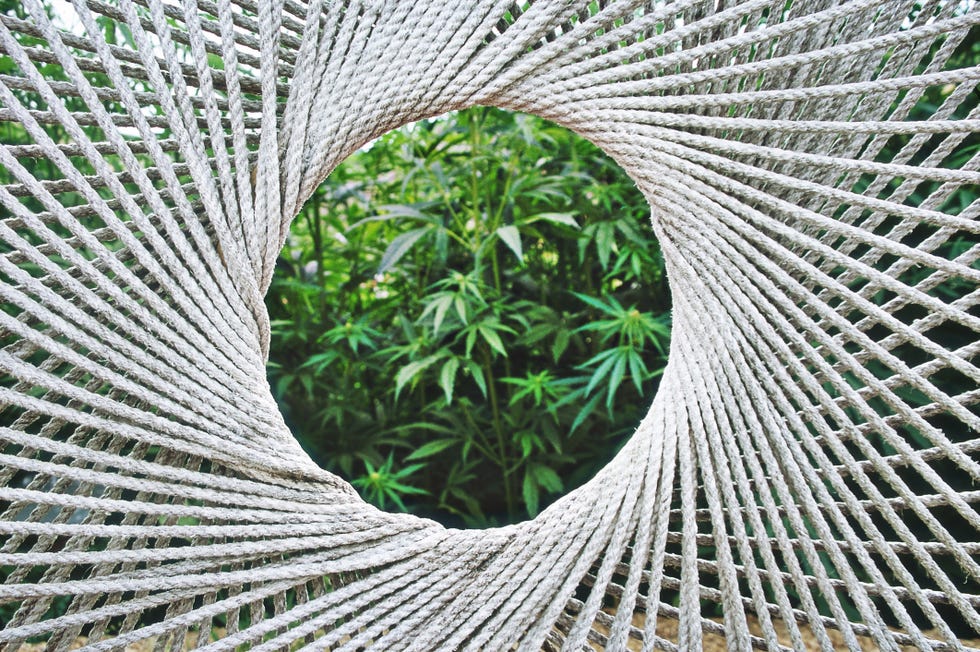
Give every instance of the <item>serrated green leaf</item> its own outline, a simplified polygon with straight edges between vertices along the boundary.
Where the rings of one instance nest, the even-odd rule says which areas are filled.
[[[466,366],[485,399],[487,396],[487,388],[485,376],[482,368],[478,364],[471,360],[466,360]]]
[[[647,368],[640,355],[637,351],[631,349],[629,356],[630,374],[638,393],[642,393],[642,384],[648,374]]]
[[[377,209],[387,211],[383,214],[373,215],[362,219],[354,223],[346,229],[346,233],[349,233],[357,228],[370,223],[388,221],[401,218],[407,218],[417,220],[435,225],[440,225],[437,219],[411,206],[405,205],[382,205]]]
[[[312,398],[314,391],[314,380],[312,376],[304,374],[304,375],[298,377],[303,387],[304,387],[307,397]]]
[[[483,338],[492,348],[503,356],[507,358],[507,352],[499,335],[494,329],[483,325],[479,325],[478,329]]]
[[[459,359],[454,357],[447,360],[443,365],[440,372],[439,383],[443,390],[446,398],[447,405],[451,403],[453,395],[455,379],[456,374],[459,367]]]
[[[416,363],[412,363],[401,368],[396,375],[396,386],[395,399],[397,400],[404,385],[411,381],[417,371]]]
[[[459,441],[456,439],[436,439],[435,441],[431,441],[418,447],[412,454],[405,458],[406,463],[415,460],[420,460],[434,455],[440,453]]]
[[[456,312],[463,324],[468,324],[466,305],[462,295],[456,294],[453,301],[455,308]]]
[[[569,434],[573,433],[596,408],[603,394],[600,393],[595,395],[581,408],[571,426]]]
[[[425,468],[425,463],[418,463],[405,467],[392,475],[393,478],[399,479],[404,478],[412,474],[421,469]]]
[[[616,361],[609,375],[606,405],[607,409],[611,411],[614,398],[620,384],[625,376],[628,354],[632,351],[628,350],[625,353],[621,350],[619,355],[616,356]]]
[[[619,317],[619,313],[615,308],[620,307],[613,297],[607,297],[610,303],[606,303],[598,298],[576,292],[572,292],[575,297],[602,312],[613,317]]]
[[[396,400],[404,386],[415,378],[420,373],[436,362],[439,358],[443,357],[443,353],[437,353],[417,361],[414,361],[402,367],[396,375],[396,392],[395,396]]]
[[[533,450],[534,443],[533,440],[533,435],[529,435],[528,433],[523,433],[520,439],[520,443],[522,448],[522,458],[526,458],[530,455]]]
[[[391,242],[383,255],[377,271],[379,275],[391,269],[411,248],[420,238],[430,231],[430,227],[422,227],[424,228],[415,229],[399,235]]]
[[[637,231],[632,221],[620,218],[614,222],[615,228],[619,230],[623,235],[627,242],[636,242],[641,240],[641,236]]]
[[[534,477],[538,484],[549,492],[556,493],[562,491],[563,487],[563,483],[558,475],[554,470],[547,466],[536,464],[530,467]]]
[[[433,336],[437,337],[444,319],[452,302],[452,298],[451,295],[446,295],[441,297],[434,312],[433,331]]]
[[[388,486],[391,489],[403,494],[425,495],[429,493],[427,490],[393,481],[391,481]]]
[[[543,339],[555,330],[555,325],[548,323],[538,324],[527,329],[526,321],[524,321],[526,331],[521,335],[520,342],[525,345],[532,345]],[[513,316],[515,320],[519,320],[522,316],[518,314]]]
[[[614,355],[618,352],[618,347],[604,350],[594,356],[584,363],[576,366],[576,369],[586,369],[603,361]]]
[[[335,360],[339,358],[340,354],[333,349],[314,355],[309,358],[299,367],[300,369],[313,368],[318,375]]]
[[[617,353],[618,349],[612,349],[599,355],[605,355],[605,358],[596,370],[592,374],[589,382],[586,388],[586,395],[590,394],[596,386],[606,378],[612,368],[616,363],[618,358]]]
[[[599,258],[600,264],[603,269],[608,269],[610,257],[615,247],[614,237],[615,227],[614,223],[610,222],[603,222],[598,225],[595,238],[597,253]]]
[[[552,347],[552,351],[554,362],[557,363],[562,355],[567,349],[570,339],[570,332],[566,329],[562,329],[557,332]]]
[[[526,396],[530,394],[534,391],[534,387],[526,384],[520,379],[502,378],[501,381],[508,382],[518,381],[518,383],[522,388],[512,396],[508,404],[509,406],[513,406]]]
[[[496,233],[500,238],[511,250],[523,265],[523,254],[520,233],[516,226],[508,225],[497,229]]]
[[[574,217],[568,213],[540,213],[530,217],[524,222],[529,223],[540,220],[543,220],[572,227],[579,230],[580,226]]]

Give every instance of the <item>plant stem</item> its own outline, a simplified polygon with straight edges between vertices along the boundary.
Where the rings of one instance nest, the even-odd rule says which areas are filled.
[[[469,409],[464,402],[459,402],[465,418],[474,433],[473,444],[484,456],[491,460],[495,459],[497,455],[493,450],[493,446],[484,434],[483,429],[478,426]],[[505,460],[499,460],[500,465],[503,466]]]
[[[482,348],[484,363],[484,373],[487,379],[488,392],[490,396],[494,429],[498,443],[500,464],[505,494],[505,500],[508,518],[512,520],[514,513],[514,500],[510,485],[510,476],[506,443],[503,434],[502,422],[495,382],[492,369],[491,358],[488,348],[485,344]]]

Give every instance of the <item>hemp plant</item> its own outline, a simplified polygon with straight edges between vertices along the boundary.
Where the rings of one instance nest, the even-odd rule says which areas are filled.
[[[435,516],[448,523],[480,526],[526,519],[569,488],[582,483],[614,454],[648,407],[665,362],[669,331],[669,294],[646,203],[630,179],[592,144],[544,120],[485,107],[415,124],[388,135],[358,153],[328,178],[297,219],[268,298],[275,323],[269,377],[297,438],[320,463],[350,479],[375,504]]]

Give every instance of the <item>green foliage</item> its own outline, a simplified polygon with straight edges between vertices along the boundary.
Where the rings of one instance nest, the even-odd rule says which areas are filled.
[[[485,525],[530,517],[567,487],[581,483],[609,458],[641,419],[664,365],[669,334],[669,297],[644,198],[625,174],[593,145],[543,120],[480,107],[416,125],[389,135],[357,154],[324,183],[297,219],[267,301],[275,323],[269,378],[296,435],[318,462],[351,478],[368,500],[472,525]]]
[[[366,497],[383,509],[388,499],[404,511],[406,509],[401,496],[413,494],[417,495],[428,493],[420,488],[407,485],[402,482],[415,472],[423,468],[425,464],[416,464],[405,467],[397,471],[393,471],[393,454],[389,453],[388,457],[380,467],[375,469],[370,460],[365,460],[367,474],[353,481],[354,485],[364,490]]]

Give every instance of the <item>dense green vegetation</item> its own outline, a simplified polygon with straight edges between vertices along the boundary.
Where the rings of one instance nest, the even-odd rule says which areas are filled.
[[[544,503],[585,480],[614,453],[645,412],[664,364],[669,333],[669,297],[644,198],[625,174],[592,144],[542,119],[486,108],[476,108],[395,131],[356,154],[326,180],[296,219],[267,300],[274,327],[269,378],[294,434],[320,464],[351,479],[367,499],[382,507],[414,510],[453,522],[483,525],[532,517]]]

